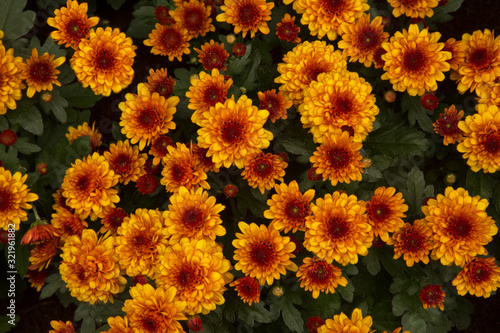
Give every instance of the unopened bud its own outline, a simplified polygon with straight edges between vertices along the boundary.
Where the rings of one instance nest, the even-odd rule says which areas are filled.
[[[47,164],[42,162],[43,163],[38,164],[37,168],[37,172],[41,175],[44,175],[48,173],[48,166]]]
[[[227,198],[232,198],[236,196],[238,192],[238,188],[237,186],[232,184],[229,184],[224,187],[224,192]]]
[[[281,286],[277,286],[272,289],[272,291],[273,295],[277,297],[279,297],[283,296],[284,292],[284,290]]]
[[[42,95],[42,100],[47,103],[51,101],[52,101],[53,97],[52,93],[48,92],[44,92]]]
[[[384,97],[385,100],[390,103],[394,102],[396,98],[396,93],[392,90],[387,90],[389,91],[385,92]]]
[[[226,42],[229,44],[234,44],[236,40],[236,36],[234,34],[230,34],[226,36]]]
[[[450,173],[446,175],[445,179],[446,183],[450,184],[454,184],[455,183],[457,179],[455,174],[451,173]]]
[[[370,158],[366,157],[362,159],[362,163],[363,162],[365,166],[363,167],[367,168],[371,167],[372,163],[372,160]]]
[[[245,55],[246,51],[246,47],[245,45],[241,43],[238,43],[234,45],[232,51],[235,57],[241,57]]]

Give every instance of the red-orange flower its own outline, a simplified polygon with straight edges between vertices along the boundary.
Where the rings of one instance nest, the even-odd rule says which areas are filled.
[[[229,286],[233,286],[242,300],[250,305],[255,302],[257,304],[260,300],[260,291],[261,293],[259,282],[254,278],[247,276],[245,276],[232,282]]]
[[[225,49],[223,44],[218,43],[214,43],[214,40],[209,40],[211,41],[206,43],[201,46],[201,50],[196,48],[193,49],[198,53],[198,60],[203,66],[206,71],[210,71],[213,69],[226,70],[225,64],[229,54]]]
[[[426,285],[420,292],[419,297],[422,302],[423,309],[434,308],[438,307],[442,312],[444,309],[444,301],[445,293],[440,285]]]

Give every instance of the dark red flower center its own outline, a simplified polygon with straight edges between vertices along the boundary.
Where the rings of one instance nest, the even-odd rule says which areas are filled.
[[[168,153],[168,146],[173,146],[173,142],[171,138],[165,135],[161,135],[153,142],[152,147],[159,156],[166,156]]]
[[[182,290],[190,289],[196,285],[197,285],[200,279],[200,278],[194,268],[188,266],[184,266],[177,272],[176,277],[177,286]]]
[[[349,233],[349,228],[348,224],[344,219],[337,217],[332,217],[328,223],[327,228],[327,233],[333,241],[334,240],[339,240],[345,238]]]
[[[140,327],[146,332],[157,332],[159,327],[159,324],[157,319],[152,316],[147,316],[149,317],[142,318],[140,322]]]
[[[352,99],[348,96],[340,96],[334,100],[332,107],[332,112],[334,117],[343,119],[348,118],[349,114],[354,110]]]
[[[145,129],[152,129],[156,126],[155,125],[159,123],[159,118],[157,113],[155,109],[153,108],[146,108],[139,111],[137,118],[139,125]]]
[[[324,285],[328,283],[332,276],[333,272],[331,268],[326,262],[317,262],[313,264],[313,266],[308,273],[308,276],[313,284],[322,285]]]
[[[342,169],[349,165],[350,161],[351,160],[349,151],[344,148],[340,147],[338,148],[334,148],[330,149],[327,153],[327,158],[333,168],[339,170],[337,169]]]
[[[161,35],[159,39],[161,46],[166,49],[171,50],[175,50],[179,48],[182,44],[182,37],[181,33],[174,28],[166,28]]]
[[[185,28],[189,31],[198,31],[203,29],[204,17],[204,13],[199,9],[201,8],[188,8],[184,13],[184,22]]]
[[[488,68],[491,62],[490,55],[487,48],[476,48],[469,56],[469,61],[472,66],[476,69],[483,69]]]
[[[237,284],[237,289],[241,294],[247,298],[251,298],[256,297],[259,293],[260,295],[260,288],[258,282],[256,281],[252,278],[247,277],[243,277],[241,283]]]
[[[459,215],[450,219],[449,224],[447,228],[447,231],[453,238],[461,240],[470,236],[473,230],[471,223],[470,218],[466,216]]]
[[[150,239],[144,234],[139,234],[134,238],[133,242],[135,249],[140,251],[143,252],[149,252],[153,245]]]
[[[426,245],[426,240],[425,236],[421,234],[416,230],[412,228],[409,228],[402,236],[402,242],[403,252],[406,253],[414,253],[419,251],[424,248],[425,243]]]
[[[131,158],[128,154],[124,153],[120,153],[113,159],[112,164],[113,168],[118,174],[123,175],[129,171],[130,171],[133,162]]]
[[[272,172],[274,170],[272,162],[264,156],[259,158],[254,163],[252,167],[252,168],[254,172],[258,177],[263,178],[268,177]]]
[[[215,46],[208,49],[204,51],[200,56],[201,62],[205,70],[220,69],[224,68],[227,58],[223,48],[220,46]]]
[[[186,178],[187,174],[186,169],[181,166],[174,164],[171,169],[171,176],[174,181],[178,183],[180,183]]]
[[[435,285],[426,285],[421,291],[419,295],[420,298],[423,303],[430,305],[438,305],[443,301],[442,290],[441,286]]]
[[[422,51],[418,49],[413,49],[415,50],[409,50],[403,54],[403,66],[406,71],[411,72],[419,72],[425,69],[426,62],[426,58]]]
[[[469,274],[470,277],[473,282],[477,284],[490,280],[491,274],[492,274],[491,270],[488,266],[481,264],[475,264]]]
[[[35,82],[40,84],[42,83],[46,83],[51,82],[53,73],[52,67],[49,62],[45,61],[36,61],[36,62],[32,64],[29,68],[29,78]]]
[[[76,183],[76,187],[81,191],[85,191],[90,187],[91,183],[91,179],[87,175],[83,175],[79,177]]]
[[[136,185],[140,193],[145,194],[150,194],[154,192],[155,192],[158,187],[158,181],[156,177],[151,174],[145,174],[138,179]]]
[[[276,28],[276,33],[278,37],[282,40],[289,42],[293,42],[298,36],[299,29],[298,28],[295,24],[294,22],[284,22],[282,21],[280,26]]]
[[[80,19],[74,19],[69,21],[66,25],[65,30],[66,33],[71,36],[71,38],[79,40],[86,37],[89,31],[89,29],[85,23]]]
[[[240,6],[239,6],[237,15],[238,17],[239,23],[245,27],[252,27],[255,23],[260,17],[260,13],[259,9],[254,3],[248,2]]]
[[[275,252],[274,254],[272,243],[263,241],[257,244],[253,244],[250,251],[250,255],[254,263],[255,263],[259,266],[263,266],[266,267],[274,262]]]
[[[113,54],[110,50],[106,49],[101,49],[96,52],[94,59],[94,67],[100,71],[102,71],[107,72],[112,70],[115,66],[116,60]]]
[[[206,148],[198,148],[197,150],[196,148],[195,154],[197,158],[201,165],[209,168],[213,166],[214,163],[213,162],[211,157],[207,156],[208,150],[210,149]]]
[[[496,154],[500,152],[500,132],[492,132],[487,135],[485,141],[484,139],[483,145],[486,151],[491,154]]]
[[[357,45],[359,49],[364,50],[371,50],[378,46],[380,42],[380,36],[377,32],[376,30],[369,26],[366,27],[360,31],[357,37]]]
[[[203,215],[202,211],[201,211],[195,207],[191,207],[184,212],[182,220],[184,224],[187,228],[191,228],[193,229],[201,226],[204,222]]]
[[[5,189],[0,189],[0,212],[4,212],[9,210],[12,209],[13,204],[12,199],[12,193],[6,189],[4,188]]]
[[[436,128],[438,132],[441,136],[453,136],[461,133],[461,131],[458,127],[458,120],[456,116],[450,115],[441,114],[441,118],[437,121]]]
[[[268,110],[269,112],[269,119],[274,119],[281,107],[281,104],[278,98],[274,96],[266,96],[265,98],[260,101],[260,109]]]
[[[172,94],[173,90],[173,79],[168,78],[160,80],[154,83],[153,88],[153,92],[157,92],[160,95],[166,98],[167,98]]]
[[[323,8],[330,14],[333,15],[341,15],[345,9],[346,5],[346,1],[344,0],[323,0],[321,3]]]
[[[227,121],[222,127],[222,139],[226,142],[232,144],[238,142],[242,139],[242,135],[243,131],[241,124],[236,121]]]
[[[322,73],[326,72],[327,70],[326,66],[323,65],[318,63],[314,63],[307,66],[306,65],[305,73],[307,77],[308,78],[313,81],[317,80],[317,76]]]
[[[301,221],[305,220],[305,218],[309,213],[309,205],[297,199],[294,199],[286,203],[284,211],[287,218],[296,221]]]
[[[391,213],[391,209],[384,203],[379,202],[375,202],[371,203],[370,201],[367,212],[368,212],[369,218],[378,223],[383,222],[389,217]]]
[[[212,85],[213,86],[208,86],[204,91],[203,98],[204,96],[204,102],[210,106],[215,106],[218,102],[223,103],[226,99],[226,92],[219,88],[218,86]]]
[[[127,214],[123,208],[117,207],[119,208],[113,208],[112,212],[107,216],[106,221],[108,222],[108,226],[114,230],[115,232],[122,223]]]

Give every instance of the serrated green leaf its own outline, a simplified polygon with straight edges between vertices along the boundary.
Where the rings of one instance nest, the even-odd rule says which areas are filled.
[[[18,123],[23,128],[29,132],[38,135],[42,135],[44,127],[41,114],[37,107],[30,102],[21,100],[18,104],[18,108],[14,110],[10,110],[6,113],[10,123],[13,124]]]
[[[447,5],[442,6],[438,6],[438,7],[433,9],[434,13],[431,18],[432,22],[441,22],[441,23],[450,21],[454,18],[448,13],[450,13],[454,12],[460,8],[464,1],[465,0],[454,0],[449,2]]]
[[[312,156],[315,149],[313,145],[306,141],[292,138],[286,138],[288,139],[281,140],[280,143],[287,152],[296,155],[307,157],[308,160],[310,156]]]
[[[414,165],[408,175],[407,182],[407,187],[405,191],[403,191],[403,196],[406,202],[409,207],[408,211],[408,215],[411,216],[416,217],[422,214],[421,211],[421,207],[423,202],[426,197],[432,197],[434,194],[434,189],[432,185],[425,186],[425,181],[423,172],[415,165]]]
[[[420,102],[421,97],[417,96],[413,97],[405,94],[402,99],[402,107],[408,114],[408,118],[410,125],[414,126],[417,121],[421,129],[429,133],[434,133],[433,122],[422,105],[421,100]]]
[[[41,148],[37,145],[28,142],[28,138],[21,137],[20,136],[14,145],[13,145],[19,152],[23,154],[28,155],[32,153],[41,151]]]
[[[89,87],[83,88],[79,82],[75,82],[75,83],[68,85],[63,86],[60,91],[62,96],[66,99],[69,105],[74,108],[82,108],[80,109],[90,108],[95,105],[95,103],[103,97],[100,95],[95,94]]]
[[[142,6],[133,12],[134,18],[130,23],[126,32],[128,36],[135,38],[143,39],[147,39],[149,35],[155,27],[156,21],[154,14],[155,7],[151,6]]]
[[[263,323],[267,323],[271,322],[273,317],[271,312],[269,310],[265,309],[263,303],[254,303],[250,306],[243,304],[237,304],[235,311],[238,318],[242,320],[250,326],[254,326],[255,322]]]
[[[473,172],[472,170],[467,170],[466,183],[468,188],[472,188],[471,194],[481,196],[482,198],[489,199],[493,196],[493,190],[495,183],[491,177],[481,171],[477,172]]]
[[[381,267],[378,256],[375,251],[371,250],[372,251],[369,251],[368,255],[363,257],[362,258],[363,263],[365,264],[369,273],[374,276],[378,274],[380,272],[381,268]]]
[[[27,0],[0,0],[0,8],[2,9],[0,12],[0,28],[4,33],[4,39],[14,40],[28,33],[33,26],[36,14],[32,10],[23,11],[24,7],[26,6]]]
[[[305,330],[303,330],[304,322],[302,318],[300,311],[294,306],[292,302],[284,302],[281,310],[284,322],[291,331],[301,333]]]
[[[55,273],[48,276],[45,281],[45,284],[41,290],[40,299],[48,298],[61,289],[64,290],[66,289],[66,285],[64,281],[61,279],[61,275],[59,273]]]
[[[0,145],[0,159],[3,163],[3,167],[13,172],[17,171],[19,168],[19,160],[17,156],[18,152],[16,148],[14,147],[7,147],[4,145]]]
[[[403,315],[406,311],[410,309],[410,299],[411,297],[405,293],[399,293],[394,296],[392,300],[392,311],[395,316],[399,316]]]
[[[403,329],[412,332],[426,332],[427,323],[422,317],[415,313],[405,313],[404,317],[403,315],[402,321]]]

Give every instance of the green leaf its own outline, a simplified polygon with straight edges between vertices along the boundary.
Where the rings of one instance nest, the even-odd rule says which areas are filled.
[[[18,123],[23,128],[29,132],[38,135],[42,135],[44,127],[43,125],[42,116],[38,108],[34,106],[31,102],[20,100],[17,109],[13,110],[9,110],[7,113],[7,117],[12,125],[13,124]]]
[[[414,126],[417,121],[421,129],[429,133],[434,133],[433,122],[422,105],[420,101],[421,97],[417,96],[413,97],[405,94],[402,99],[401,103],[403,110],[408,111],[408,118],[410,125]]]
[[[41,148],[37,145],[28,142],[29,139],[25,137],[19,137],[15,144],[13,145],[19,152],[23,154],[28,155],[32,153],[41,151]]]
[[[60,94],[58,90],[54,90],[51,94],[52,94],[52,100],[48,102],[43,101],[41,94],[40,96],[39,103],[44,111],[48,113],[48,112],[52,112],[56,118],[59,122],[64,123],[67,121],[67,114],[65,109],[68,105],[68,101],[63,97]]]
[[[115,10],[116,10],[120,9],[123,4],[124,4],[126,0],[107,0],[107,3]]]
[[[381,267],[377,253],[373,250],[370,250],[367,256],[362,257],[362,260],[366,266],[369,273],[374,276],[378,274],[380,272],[381,268]]]
[[[287,152],[295,155],[299,155],[299,158],[297,158],[297,162],[302,163],[308,163],[310,158],[313,154],[315,147],[314,145],[307,141],[298,139],[290,138],[286,138],[288,139],[281,140],[280,143]]]
[[[406,311],[410,309],[410,305],[411,297],[405,293],[399,293],[394,296],[392,300],[392,311],[395,316],[399,316],[403,315]]]
[[[236,307],[235,311],[238,318],[242,320],[250,326],[254,326],[255,322],[262,323],[267,323],[271,322],[273,317],[270,311],[264,308],[263,302],[259,303],[254,303],[250,306],[243,304],[237,303],[235,307]]]
[[[21,237],[16,237],[15,252],[16,257],[14,258],[16,259],[15,264],[16,270],[21,277],[24,278],[26,274],[28,267],[30,264],[29,260],[30,252],[29,248],[30,247],[21,245]]]
[[[36,14],[32,10],[23,11],[24,7],[26,6],[27,0],[0,0],[0,8],[3,8],[0,12],[0,28],[4,33],[4,39],[14,40],[28,33],[33,26]]]
[[[151,6],[142,6],[133,12],[134,19],[130,23],[128,28],[126,32],[128,36],[135,38],[142,39],[147,39],[149,35],[155,27],[155,24],[157,21],[154,14],[155,7]]]
[[[438,7],[433,9],[434,13],[434,14],[431,18],[432,22],[447,22],[452,20],[453,18],[454,17],[449,14],[450,13],[454,12],[459,9],[464,1],[465,0],[454,0],[449,2],[447,5]]]
[[[18,152],[16,148],[14,147],[7,147],[4,145],[0,145],[0,159],[3,163],[3,167],[11,171],[12,172],[17,171],[19,168],[19,160],[17,156]]]
[[[354,298],[354,292],[355,288],[351,281],[348,278],[348,283],[345,287],[341,286],[338,286],[338,290],[342,298],[348,302],[352,302]]]
[[[403,329],[412,332],[426,332],[426,330],[427,322],[419,315],[415,313],[407,313],[403,316],[402,321]]]
[[[90,108],[95,105],[95,103],[103,97],[100,95],[96,95],[89,87],[83,88],[79,82],[75,82],[75,83],[62,87],[61,92],[62,97],[64,97],[69,105],[70,105],[74,108],[82,108],[80,109]]]
[[[67,52],[65,49],[61,49],[57,43],[51,38],[46,39],[44,44],[41,45],[39,40],[35,35],[30,41],[30,43],[27,49],[29,50],[29,56],[31,56],[32,49],[35,48],[38,50],[39,57],[40,56],[45,53],[49,53],[49,56],[54,55],[54,59],[61,57],[65,57]]]
[[[491,178],[491,177],[485,174],[481,171],[477,172],[473,172],[472,170],[467,170],[466,183],[469,188],[472,188],[472,194],[481,196],[482,198],[489,199],[493,196],[493,190],[495,183]]]
[[[294,306],[292,302],[284,302],[283,307],[281,308],[283,319],[288,328],[292,331],[302,333],[303,331],[304,322],[302,318],[299,310]]]
[[[407,186],[406,191],[403,191],[403,196],[409,208],[408,212],[408,216],[416,217],[421,215],[420,206],[421,208],[423,202],[426,197],[432,197],[434,194],[434,189],[432,185],[425,186],[425,181],[423,172],[415,165],[414,165],[408,175],[407,182]]]
[[[48,276],[45,281],[45,284],[41,290],[40,299],[48,298],[54,294],[59,290],[63,291],[66,290],[66,286],[65,282],[61,279],[61,275],[59,273],[55,273]]]

